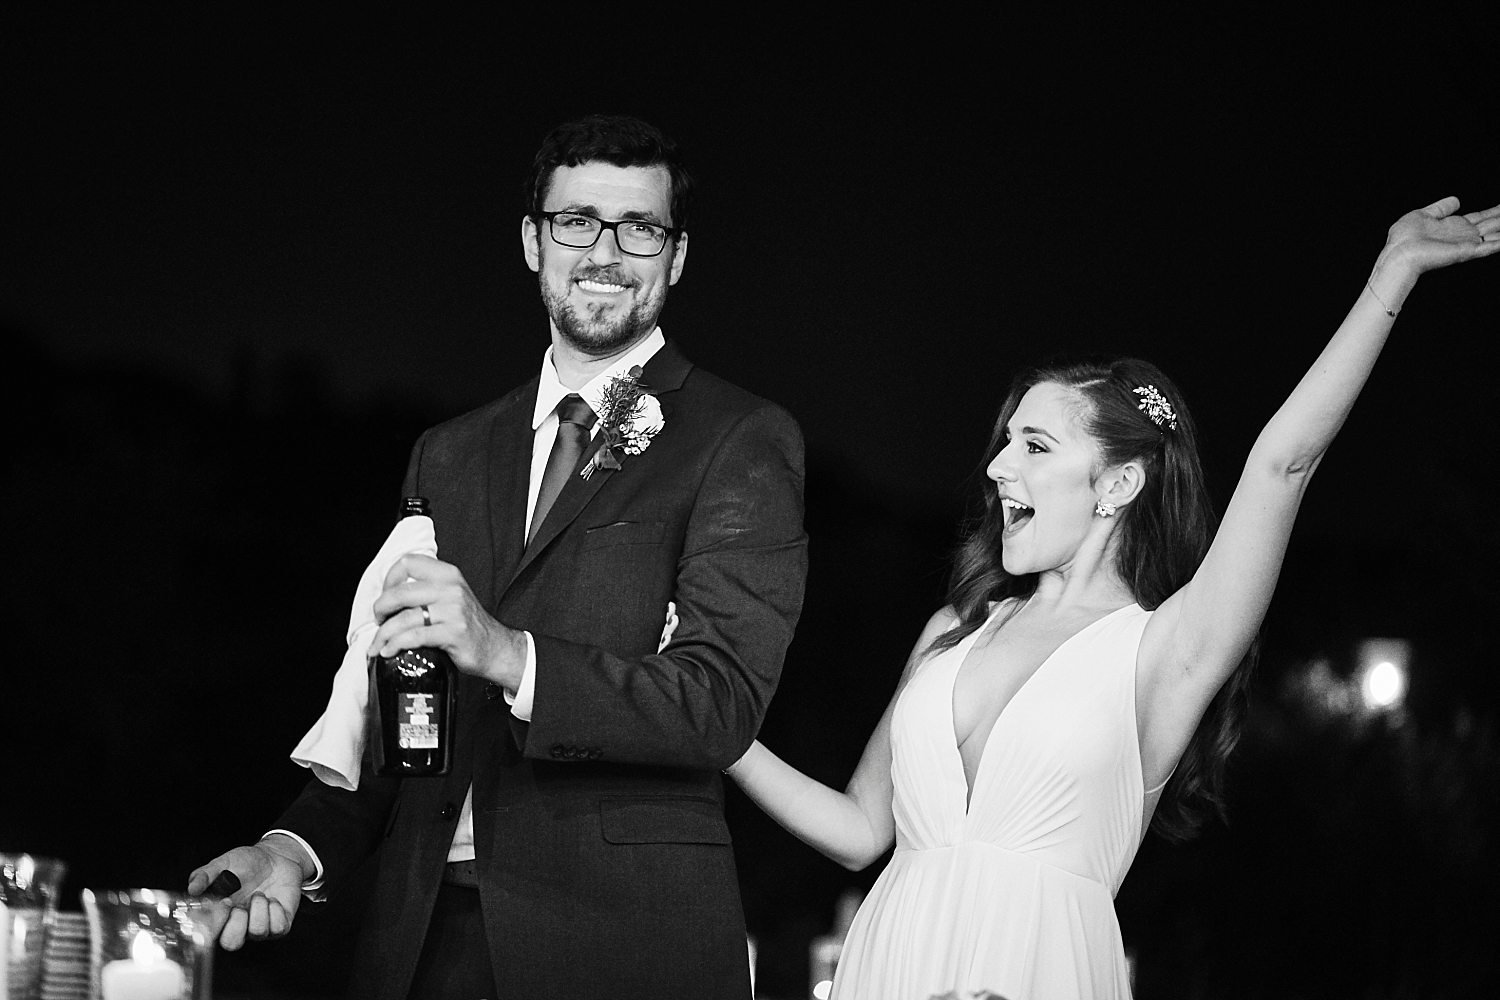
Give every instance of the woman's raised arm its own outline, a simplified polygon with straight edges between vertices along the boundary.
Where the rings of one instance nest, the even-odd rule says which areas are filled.
[[[1366,285],[1340,327],[1255,442],[1216,537],[1193,579],[1163,604],[1149,626],[1141,648],[1143,716],[1175,740],[1185,742],[1207,704],[1245,654],[1268,608],[1300,502],[1309,480],[1360,393],[1408,294],[1423,272],[1500,252],[1500,206],[1478,213],[1458,214],[1459,200],[1451,196],[1402,216],[1391,228]],[[1148,779],[1165,775],[1147,764]]]

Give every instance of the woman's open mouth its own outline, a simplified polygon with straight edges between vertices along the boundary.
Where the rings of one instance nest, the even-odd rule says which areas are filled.
[[[1008,536],[1016,532],[1030,520],[1034,514],[1033,509],[1013,499],[1002,497],[1001,501],[1004,511],[1005,524],[1003,534]]]

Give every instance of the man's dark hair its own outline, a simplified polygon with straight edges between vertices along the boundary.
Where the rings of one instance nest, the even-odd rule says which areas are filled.
[[[591,161],[601,161],[620,167],[643,167],[664,166],[669,173],[671,226],[686,230],[691,198],[692,180],[673,141],[652,125],[631,116],[591,115],[559,126],[547,134],[536,156],[523,193],[527,214],[535,218],[542,213],[553,174],[558,167],[573,167]]]

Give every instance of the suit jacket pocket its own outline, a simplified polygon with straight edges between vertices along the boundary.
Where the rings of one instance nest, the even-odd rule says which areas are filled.
[[[657,545],[665,538],[665,524],[658,522],[642,522],[620,521],[613,523],[586,529],[581,546],[581,550],[630,545]]]
[[[601,833],[607,842],[615,844],[688,843],[725,845],[730,843],[730,835],[719,804],[709,799],[686,797],[603,798],[600,803]]]

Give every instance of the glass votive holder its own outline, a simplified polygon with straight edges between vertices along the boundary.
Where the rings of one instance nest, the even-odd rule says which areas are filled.
[[[58,910],[47,932],[43,956],[41,987],[41,998],[45,1000],[81,1000],[90,997],[90,942],[86,915],[82,910],[72,911]]]
[[[91,950],[90,995],[96,999],[205,999],[211,998],[212,961],[215,932],[211,910],[200,900],[176,892],[141,888],[120,890],[83,890],[82,898],[89,925]]]
[[[44,947],[47,929],[55,916],[59,889],[67,868],[61,860],[20,853],[0,853],[0,976],[4,979],[3,993],[11,999],[35,999],[40,998]]]

